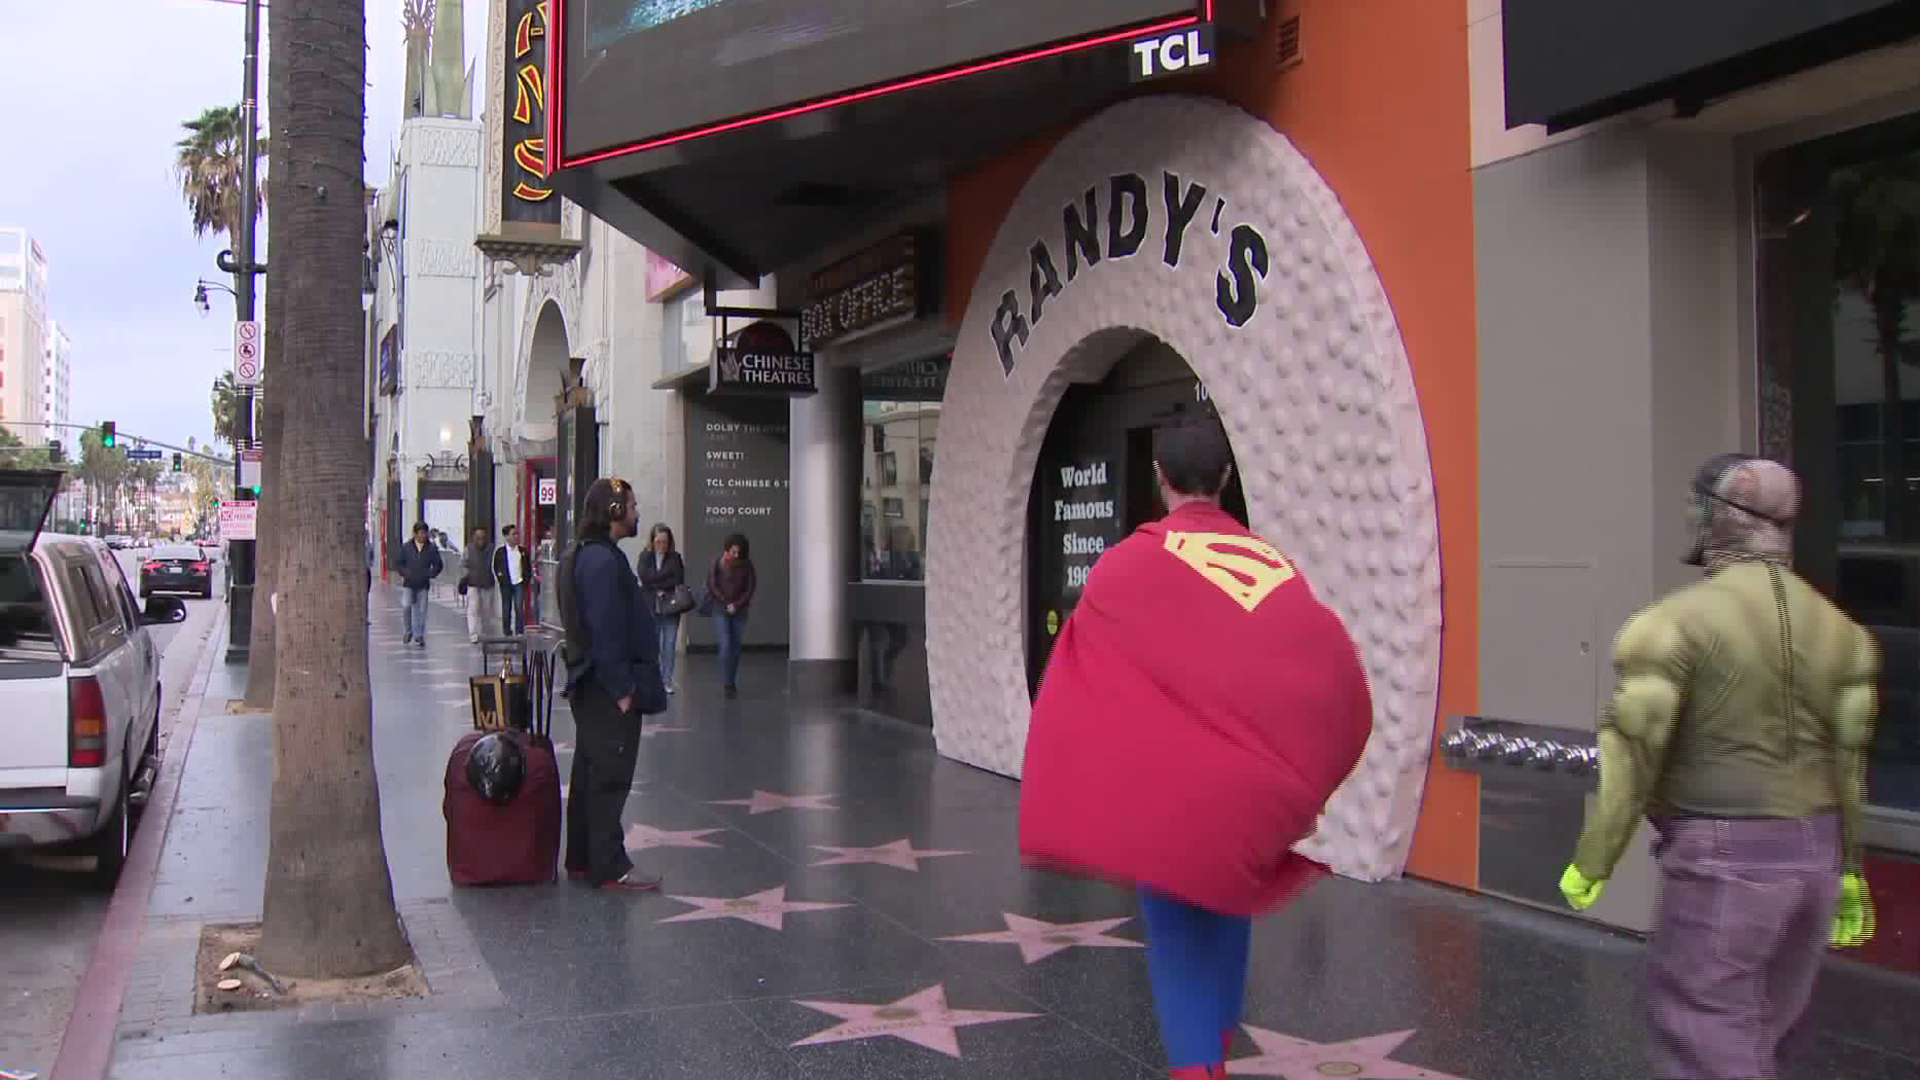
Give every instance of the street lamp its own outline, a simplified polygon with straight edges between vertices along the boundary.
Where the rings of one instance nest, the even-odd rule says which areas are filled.
[[[225,285],[200,279],[196,283],[193,301],[200,311],[203,318],[210,314],[209,289],[216,289],[227,293],[231,296],[238,296],[233,289]]]

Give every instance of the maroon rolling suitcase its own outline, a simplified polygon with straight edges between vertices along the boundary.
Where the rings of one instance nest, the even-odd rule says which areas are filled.
[[[451,881],[458,886],[552,882],[557,876],[562,820],[560,780],[551,731],[554,650],[535,646],[528,649],[527,678],[532,715],[530,731],[510,730],[498,733],[519,743],[525,756],[526,771],[518,794],[503,806],[490,803],[473,790],[466,777],[467,760],[475,744],[491,732],[476,730],[461,737],[447,761],[443,810],[447,825],[447,863]]]

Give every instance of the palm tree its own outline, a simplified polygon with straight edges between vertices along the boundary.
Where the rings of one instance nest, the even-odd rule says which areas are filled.
[[[242,215],[244,132],[239,106],[206,109],[196,118],[182,123],[187,133],[176,145],[175,174],[191,214],[195,236],[200,238],[210,232],[235,235]]]
[[[302,342],[300,363],[279,366],[271,392],[284,404],[284,443],[301,449],[282,463],[275,484],[300,491],[301,528],[279,530],[279,606],[299,615],[277,624],[275,697],[271,804],[260,960],[269,968],[299,977],[353,977],[393,970],[408,961],[381,834],[379,793],[372,752],[362,525],[367,489],[360,415],[363,389],[360,263],[365,226],[363,175],[366,34],[364,0],[308,0],[269,5],[270,104],[281,118],[277,178],[287,191],[328,195],[279,199],[272,235],[286,237],[285,249],[270,256],[288,339]]]
[[[230,369],[213,380],[210,395],[210,405],[213,417],[215,440],[233,445],[236,435],[236,404],[239,396],[234,374]]]
[[[1912,540],[1915,526],[1908,476],[1913,475],[1904,449],[1908,440],[1904,412],[1903,365],[1920,364],[1920,350],[1906,340],[1908,306],[1920,298],[1920,152],[1878,158],[1859,166],[1836,171],[1830,188],[1838,213],[1835,242],[1835,281],[1839,286],[1859,292],[1873,313],[1876,349],[1882,368],[1881,466],[1884,530],[1889,541]]]

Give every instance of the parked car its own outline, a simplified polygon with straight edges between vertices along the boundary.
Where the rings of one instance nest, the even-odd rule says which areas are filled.
[[[112,534],[105,538],[106,545],[113,550],[123,550],[132,547],[133,541],[131,536],[120,534]]]
[[[148,631],[151,624],[183,621],[187,609],[178,599],[154,598],[142,610],[115,557],[101,540],[44,533],[42,529],[63,475],[56,471],[0,470],[0,714],[6,715],[6,739],[0,739],[0,849],[75,847],[95,857],[95,875],[109,885],[124,865],[135,823],[157,772],[161,657]]]
[[[212,560],[205,550],[197,546],[175,544],[156,547],[142,563],[139,572],[139,596],[144,599],[156,593],[193,593],[206,600],[213,596]]]

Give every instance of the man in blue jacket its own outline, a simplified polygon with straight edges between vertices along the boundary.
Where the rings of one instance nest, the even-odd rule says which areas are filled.
[[[406,594],[403,610],[404,644],[416,644],[424,650],[428,616],[428,597],[433,580],[443,572],[444,562],[437,546],[430,541],[428,525],[420,521],[413,527],[411,540],[402,546],[395,560],[395,568],[400,574]]]
[[[642,715],[664,712],[667,702],[658,662],[658,641],[651,611],[633,569],[616,542],[635,535],[637,507],[631,487],[621,479],[598,479],[589,487],[581,511],[580,538],[560,560],[557,602],[565,632],[564,656],[568,673],[567,694],[577,729],[568,800],[566,864],[571,880],[588,880],[598,888],[656,890],[661,880],[637,871],[625,848],[622,816],[635,773]]]

